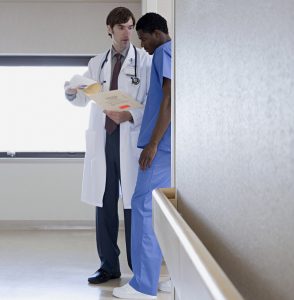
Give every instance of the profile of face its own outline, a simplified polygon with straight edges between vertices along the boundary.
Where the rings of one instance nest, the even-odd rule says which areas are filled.
[[[138,38],[139,38],[141,42],[141,46],[151,55],[152,55],[159,44],[159,38],[157,30],[152,33],[144,32],[141,30],[137,30]]]
[[[107,26],[108,32],[108,33],[112,35],[113,45],[118,50],[122,50],[126,48],[129,44],[131,39],[132,31],[133,33],[134,26],[132,18],[130,18],[128,22],[121,24],[117,24],[112,27],[112,29],[109,25]]]

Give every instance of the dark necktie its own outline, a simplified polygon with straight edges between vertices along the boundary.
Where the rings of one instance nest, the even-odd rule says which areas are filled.
[[[116,60],[116,62],[113,69],[112,77],[110,86],[110,90],[114,90],[118,89],[118,77],[120,72],[121,66],[121,54],[117,53],[115,54]],[[108,134],[110,134],[117,128],[118,124],[117,124],[111,119],[107,116],[106,115],[105,124],[105,129]]]

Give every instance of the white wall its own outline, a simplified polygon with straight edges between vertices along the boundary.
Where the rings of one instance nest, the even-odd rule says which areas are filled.
[[[137,18],[141,15],[141,1],[112,1],[54,0],[10,1],[0,0],[0,54],[94,54],[105,50],[109,45],[110,41],[106,33],[105,19],[111,9],[118,6],[125,6],[131,9]],[[0,159],[0,221],[20,221],[24,220],[33,221],[94,221],[94,208],[80,202],[80,197],[82,177],[83,161],[70,159],[66,160],[22,159]]]
[[[294,293],[294,200],[294,33],[294,2],[290,0],[277,1],[273,0],[225,0],[221,1],[205,0],[176,0],[175,15],[176,29],[175,33],[176,129],[176,179],[180,212],[197,233],[241,293],[249,300],[292,300]]]

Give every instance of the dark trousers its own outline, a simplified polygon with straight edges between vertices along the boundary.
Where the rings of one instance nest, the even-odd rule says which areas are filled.
[[[119,258],[120,250],[117,244],[119,225],[118,208],[120,173],[120,129],[119,125],[112,134],[106,134],[106,143],[105,147],[106,163],[106,183],[103,201],[103,207],[96,207],[96,239],[98,254],[100,258],[101,262],[100,268],[110,273],[114,274],[120,272]],[[131,259],[131,209],[124,209],[125,231],[125,235],[127,255],[128,265],[132,270]]]

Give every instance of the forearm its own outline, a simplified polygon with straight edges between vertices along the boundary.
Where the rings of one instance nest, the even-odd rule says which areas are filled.
[[[132,121],[131,121],[134,125],[134,127],[139,127],[141,125],[144,111],[144,107],[140,108],[138,108],[129,110],[129,111],[132,116]]]
[[[133,118],[131,113],[128,111],[116,112],[118,111],[111,111],[105,110],[104,113],[117,124],[119,124],[127,121],[132,122],[133,122]]]

